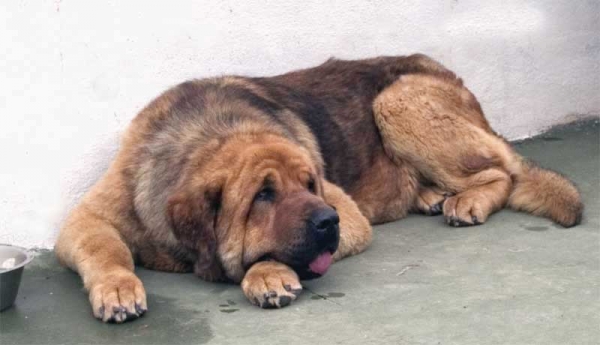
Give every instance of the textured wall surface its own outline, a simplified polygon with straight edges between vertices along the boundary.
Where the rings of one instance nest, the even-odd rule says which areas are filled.
[[[23,0],[0,2],[0,155],[0,242],[29,246],[51,247],[66,213],[103,172],[116,152],[120,135],[131,118],[152,98],[168,87],[189,78],[229,74],[270,75],[318,64],[330,57],[351,58],[424,52],[438,59],[461,75],[480,100],[491,124],[509,139],[525,138],[555,124],[600,112],[600,3],[596,1],[478,1],[474,0],[422,1],[297,1],[293,0],[279,1],[178,1],[163,6],[153,1]]]

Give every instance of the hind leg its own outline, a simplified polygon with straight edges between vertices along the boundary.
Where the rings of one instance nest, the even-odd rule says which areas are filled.
[[[375,99],[374,106],[375,120],[382,136],[386,154],[392,159],[408,162],[416,168],[425,180],[432,182],[441,190],[455,194],[444,201],[443,212],[448,224],[458,226],[479,224],[485,221],[491,213],[501,208],[505,205],[512,187],[508,166],[511,152],[507,144],[491,130],[481,111],[479,104],[472,94],[464,87],[459,79],[424,74],[403,76],[394,84],[386,89]],[[415,202],[414,209],[432,212],[431,200],[436,201],[431,190],[421,188],[421,192]]]

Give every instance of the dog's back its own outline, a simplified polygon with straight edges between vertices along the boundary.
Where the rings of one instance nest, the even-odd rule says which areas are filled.
[[[348,190],[352,190],[354,186],[373,164],[377,154],[382,152],[382,142],[374,120],[372,106],[374,100],[381,91],[390,85],[402,75],[413,73],[441,74],[450,73],[430,58],[420,54],[410,56],[384,57],[361,60],[345,60],[331,59],[321,65],[269,78],[253,78],[248,81],[256,84],[272,99],[285,108],[290,110],[302,119],[311,129],[318,141],[326,166],[326,178]]]

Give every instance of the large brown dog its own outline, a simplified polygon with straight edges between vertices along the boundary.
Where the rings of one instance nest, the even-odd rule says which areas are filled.
[[[317,67],[270,78],[227,77],[186,82],[160,95],[134,119],[122,141],[121,150],[107,172],[72,213],[61,231],[55,251],[62,262],[81,274],[96,317],[106,321],[122,322],[143,314],[147,308],[144,288],[133,272],[134,263],[153,269],[182,272],[193,271],[203,279],[238,282],[251,302],[262,307],[282,307],[289,304],[302,289],[300,280],[324,275],[332,261],[363,251],[371,241],[371,224],[397,220],[412,211],[433,215],[442,213],[451,226],[483,224],[491,213],[505,206],[548,217],[567,228],[580,222],[583,208],[578,191],[567,179],[525,161],[489,126],[477,100],[452,72],[423,54],[403,57],[385,57],[356,61],[331,60]]]

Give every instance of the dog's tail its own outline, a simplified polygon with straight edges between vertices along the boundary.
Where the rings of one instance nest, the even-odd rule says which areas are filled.
[[[581,222],[584,207],[578,190],[572,182],[560,174],[540,167],[511,151],[508,167],[513,180],[513,189],[509,197],[508,206],[514,210],[523,211],[539,216],[546,217],[565,227],[573,227]]]

